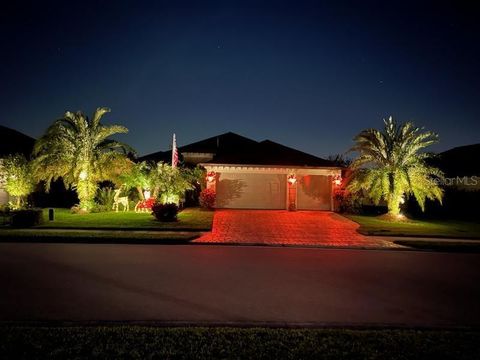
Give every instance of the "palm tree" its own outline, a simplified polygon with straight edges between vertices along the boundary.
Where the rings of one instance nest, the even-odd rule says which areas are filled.
[[[128,160],[126,154],[133,151],[129,146],[110,138],[113,134],[127,133],[128,129],[122,126],[116,125],[105,126],[99,123],[104,114],[111,111],[107,108],[97,108],[91,120],[81,112],[66,112],[63,118],[57,120],[49,127],[44,135],[36,141],[34,148],[34,169],[38,179],[46,181],[47,192],[52,181],[61,178],[67,186],[76,188],[80,202],[80,208],[87,211],[92,208],[99,181],[111,179],[117,169],[122,168]]]
[[[406,196],[413,196],[424,212],[426,199],[442,201],[443,192],[436,180],[443,178],[443,173],[436,168],[429,165],[424,161],[432,155],[420,151],[437,142],[438,135],[429,131],[424,131],[410,122],[398,126],[391,116],[388,120],[384,119],[385,127],[383,132],[375,129],[364,130],[354,138],[356,145],[349,151],[357,151],[359,155],[351,165],[353,172],[347,189],[353,192],[365,191],[377,205],[382,198],[388,204],[388,216],[394,218],[400,215],[400,205],[404,200]]]

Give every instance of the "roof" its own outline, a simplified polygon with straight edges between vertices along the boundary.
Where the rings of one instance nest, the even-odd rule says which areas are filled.
[[[246,149],[251,146],[255,146],[259,142],[231,132],[228,132],[223,134],[211,137],[185,146],[179,147],[179,152],[202,153],[211,153],[215,154],[234,153],[240,150]]]
[[[215,154],[212,160],[207,163],[222,164],[257,165],[292,166],[319,167],[337,167],[335,163],[295,149],[291,148],[269,140],[259,142],[231,132],[228,132],[180,147],[178,149],[180,153],[206,153]],[[171,156],[171,151],[159,152],[140,157],[139,160],[149,160],[170,162]]]
[[[456,147],[441,153],[440,153],[429,161],[432,165],[439,167],[444,172],[447,177],[464,176],[476,176],[480,175],[480,166],[476,159],[480,158],[480,144],[473,144],[464,146]]]
[[[12,154],[20,153],[28,157],[31,155],[35,141],[35,139],[16,130],[0,125],[0,157],[3,157]]]
[[[333,162],[283,145],[269,140],[265,140],[256,144],[250,148],[243,151],[230,154],[219,154],[212,159],[209,163],[222,164],[255,165],[305,166],[306,167],[338,167]]]
[[[171,157],[172,151],[170,150],[168,151],[161,151],[149,154],[138,158],[138,161],[144,161],[151,162],[149,161],[159,162],[161,161],[167,163],[171,161]]]
[[[231,132],[222,134],[189,144],[178,148],[179,153],[198,153],[221,154],[234,153],[243,149],[246,149],[257,144],[257,142],[253,140]],[[139,161],[153,161],[157,162],[161,161],[166,162],[171,162],[171,156],[172,150],[162,151],[149,154],[138,158]]]

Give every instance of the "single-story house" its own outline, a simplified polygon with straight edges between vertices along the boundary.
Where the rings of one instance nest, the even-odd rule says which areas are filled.
[[[216,208],[249,209],[287,209],[310,210],[334,210],[333,191],[341,176],[341,168],[337,166],[331,161],[267,140],[259,142],[230,132],[177,148],[180,156],[186,164],[201,164],[207,171],[207,187],[216,191]],[[143,157],[138,160],[171,161],[171,151],[153,153]]]

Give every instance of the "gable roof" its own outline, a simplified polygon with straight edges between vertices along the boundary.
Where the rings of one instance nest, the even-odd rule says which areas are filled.
[[[185,153],[205,153],[214,154],[213,159],[206,163],[221,164],[258,165],[293,166],[320,167],[337,167],[335,163],[295,149],[291,148],[269,140],[259,142],[231,132],[229,132],[215,136],[183,146],[178,148],[180,154]],[[171,156],[171,150],[153,153],[139,158],[140,161],[148,160],[170,162]]]
[[[208,163],[221,164],[256,165],[300,166],[313,167],[338,167],[333,162],[283,145],[269,140],[265,140],[258,143],[245,151],[228,154],[218,154]]]
[[[231,153],[247,149],[250,146],[255,146],[259,142],[231,132],[228,132],[223,134],[211,137],[185,146],[179,147],[179,151],[185,153],[189,152],[192,153],[209,153],[216,154]]]
[[[166,163],[171,162],[171,156],[172,150],[167,150],[169,151],[161,151],[145,155],[136,159],[139,161],[145,161],[149,162],[150,161],[159,162],[161,161]]]
[[[4,157],[13,154],[19,153],[24,155],[29,158],[33,150],[35,139],[16,130],[0,125],[0,157]]]
[[[199,141],[183,146],[178,147],[179,153],[197,153],[220,154],[233,153],[238,151],[242,151],[259,143],[253,140],[231,132],[226,133],[215,136]],[[172,153],[171,149],[166,151],[161,151],[149,154],[138,158],[139,161],[153,161],[157,162],[161,161],[166,162],[170,162]]]

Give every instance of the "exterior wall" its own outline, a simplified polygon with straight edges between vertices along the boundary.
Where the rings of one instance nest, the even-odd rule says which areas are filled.
[[[300,167],[294,168],[267,166],[241,165],[201,164],[206,168],[208,173],[216,174],[214,180],[207,182],[207,187],[216,191],[216,208],[225,208],[254,209],[325,210],[333,210],[333,199],[332,182],[333,176],[341,176],[341,170],[334,168],[310,168]],[[287,176],[294,174],[297,180],[294,184],[287,183]]]

